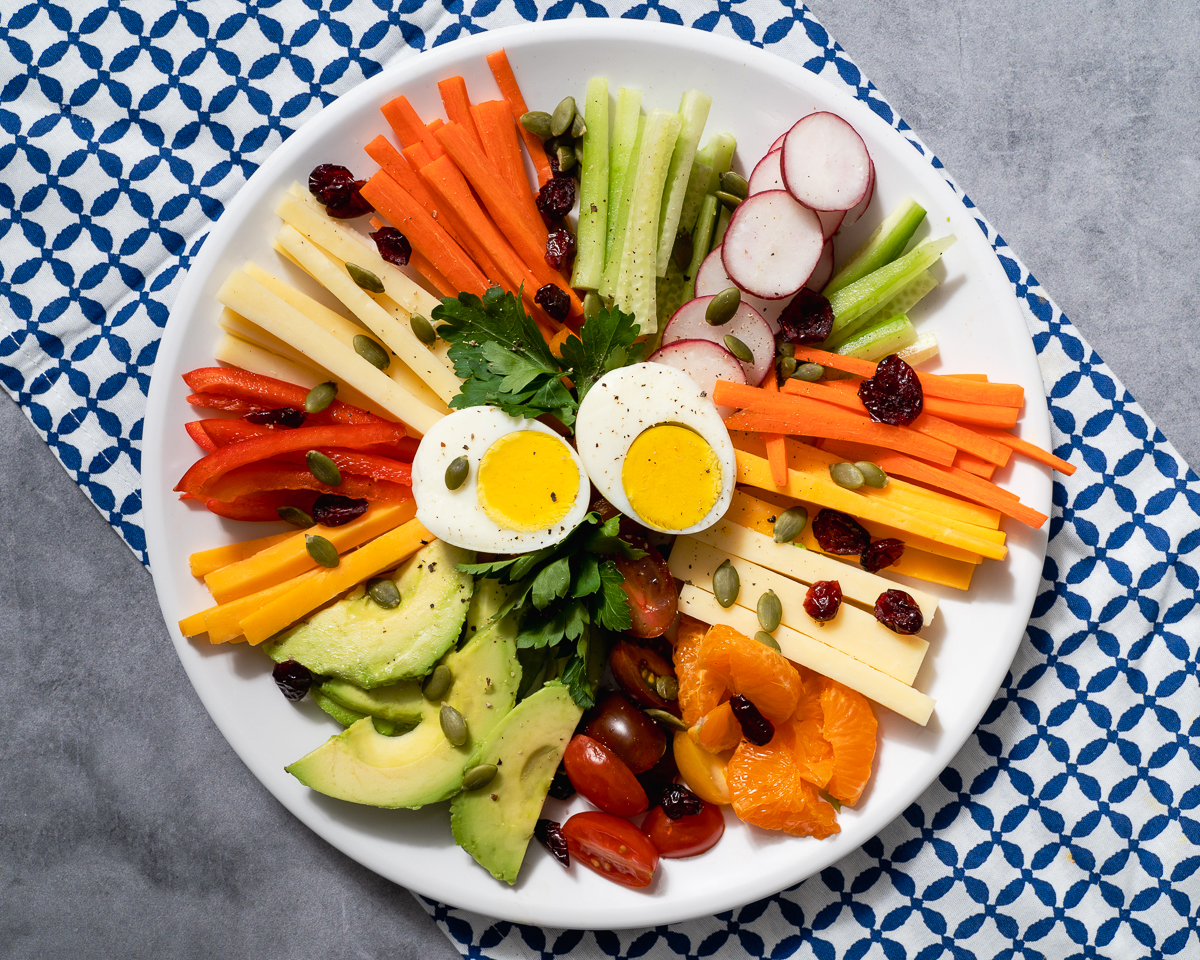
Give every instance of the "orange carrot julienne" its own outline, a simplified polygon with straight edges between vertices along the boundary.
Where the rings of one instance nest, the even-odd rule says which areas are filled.
[[[434,159],[427,147],[422,141],[402,149],[402,153],[405,158],[413,168],[418,169],[422,166],[426,165]]]
[[[1073,475],[1076,470],[1074,465],[1031,443],[1004,431],[985,428],[981,428],[980,432],[1009,448],[1051,468],[1067,476]]]
[[[419,142],[424,142],[434,158],[442,153],[442,149],[405,96],[401,95],[383,106],[381,109],[403,147],[407,147]]]
[[[454,76],[441,81],[437,84],[445,111],[450,123],[456,123],[462,126],[465,133],[482,148],[483,144],[476,129],[472,112],[472,107],[463,76]]]
[[[456,298],[459,291],[455,290],[454,286],[436,269],[431,262],[418,251],[414,249],[411,255],[409,264],[420,276],[424,277],[433,288],[442,296]]]
[[[959,451],[955,458],[954,467],[981,477],[988,480],[992,479],[997,466],[987,462],[971,454]]]
[[[986,404],[972,403],[940,397],[926,395],[923,399],[923,409],[931,414],[947,419],[970,424],[997,427],[1007,429],[1016,425],[1019,412],[1015,407]],[[857,389],[862,380],[832,380],[824,383],[830,388],[853,394],[857,400]]]
[[[486,59],[502,95],[508,104],[515,120],[519,123],[520,119],[528,110],[505,51],[502,49],[492,54],[488,55]],[[537,174],[539,186],[543,186],[554,176],[540,138],[523,128],[519,127],[522,138],[533,162]]]
[[[436,202],[423,181],[405,157],[381,134],[365,146],[365,152],[389,174],[398,184],[415,198],[430,214],[436,220],[440,218]],[[422,144],[418,144],[421,150],[426,150]],[[454,236],[455,240],[460,240],[459,236]]]
[[[785,436],[779,434],[762,434],[773,481],[778,487],[786,487],[787,483],[788,460]],[[778,393],[778,383],[773,370],[762,389],[770,393]]]
[[[514,192],[516,202],[524,209],[526,220],[541,223],[541,217],[528,179],[513,117],[504,101],[487,101],[473,107],[477,127],[485,153],[497,167]]]

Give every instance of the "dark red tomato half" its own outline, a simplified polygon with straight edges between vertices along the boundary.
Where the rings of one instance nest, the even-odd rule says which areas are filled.
[[[616,681],[630,698],[639,705],[663,710],[679,716],[680,710],[677,700],[666,700],[658,693],[655,685],[659,677],[668,677],[672,680],[676,679],[673,665],[653,649],[623,641],[613,648],[609,658],[609,666]]]
[[[601,743],[619,756],[635,775],[649,770],[665,755],[667,740],[661,728],[622,694],[614,691],[605,696],[599,703],[585,714],[582,733]]]
[[[618,816],[631,816],[645,811],[649,806],[646,792],[628,766],[614,752],[590,737],[581,734],[574,736],[563,755],[563,763],[572,784],[579,793],[602,810]]]
[[[633,546],[646,552],[646,556],[635,561],[618,556],[613,558],[624,579],[623,587],[631,609],[631,626],[627,632],[634,637],[645,639],[661,636],[671,626],[677,611],[678,595],[674,579],[666,562],[656,549],[640,538],[626,538]]]
[[[725,827],[723,814],[717,805],[705,802],[703,810],[699,813],[672,820],[667,816],[662,807],[655,807],[645,819],[642,826],[661,856],[665,858],[684,858],[698,855],[712,848],[722,837]]]
[[[589,811],[573,815],[562,827],[571,857],[609,880],[629,887],[640,888],[650,885],[658,864],[659,854],[655,846],[645,834],[629,821],[606,813]]]

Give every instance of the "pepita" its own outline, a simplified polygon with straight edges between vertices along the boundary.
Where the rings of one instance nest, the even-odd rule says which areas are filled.
[[[757,614],[759,623],[763,631],[771,633],[778,629],[782,618],[782,603],[777,594],[771,589],[761,595],[757,603]]]
[[[365,335],[360,334],[353,337],[352,344],[356,353],[379,370],[386,370],[390,362],[387,352],[373,339]]]
[[[498,772],[497,764],[480,764],[468,769],[464,775],[462,787],[464,791],[476,790],[486,786],[493,781]]]
[[[376,604],[385,609],[395,609],[401,603],[401,596],[394,581],[389,578],[377,578],[369,581],[367,585],[367,593]]]
[[[445,698],[453,683],[454,677],[449,667],[444,664],[438,664],[425,680],[422,686],[423,697],[430,702],[439,702]]]
[[[454,459],[447,467],[445,473],[445,479],[446,487],[450,490],[456,490],[464,483],[469,474],[469,462],[467,456],[463,455]]]
[[[329,407],[336,397],[338,390],[337,384],[333,382],[324,382],[311,389],[305,397],[304,406],[305,411],[310,414],[320,413]]]
[[[321,483],[334,487],[340,486],[342,482],[340,471],[335,462],[328,456],[318,450],[313,449],[306,452],[306,463],[310,473]]]
[[[338,551],[328,539],[318,535],[306,535],[306,550],[310,557],[319,565],[328,568],[334,568],[338,566],[340,561]]]
[[[570,136],[577,140],[585,135],[587,129],[583,116],[577,112],[571,126]]]
[[[731,286],[717,293],[709,303],[705,312],[705,319],[708,324],[714,326],[720,326],[730,321],[735,315],[741,303],[741,290],[735,286]]]
[[[444,701],[441,706],[439,719],[442,730],[448,740],[455,746],[462,746],[467,742],[468,736],[467,724],[460,711]]]
[[[743,199],[747,197],[749,189],[748,181],[740,175],[732,171],[728,171],[720,176],[720,189],[724,192]]]
[[[864,483],[868,486],[877,489],[882,489],[888,485],[889,479],[885,471],[875,463],[867,461],[860,461],[853,464],[858,468],[864,479]]]
[[[775,543],[786,543],[794,541],[804,529],[808,521],[807,509],[799,505],[783,511],[774,522],[773,537]]]
[[[688,729],[687,725],[681,719],[666,711],[660,710],[656,708],[645,708],[644,712],[653,719],[663,724],[673,731],[686,732]]]
[[[736,602],[740,589],[740,577],[730,560],[726,559],[715,571],[713,577],[713,592],[720,605],[724,608],[728,608]]]
[[[740,204],[744,198],[738,196],[723,190],[717,190],[715,195],[719,202],[730,211],[734,211]]]
[[[550,118],[550,135],[556,137],[561,136],[571,129],[577,112],[576,101],[572,96],[567,96],[557,105]]]
[[[797,366],[796,360],[791,356],[785,356],[778,360],[778,368],[779,374],[782,379],[786,379],[791,378],[795,371]]]
[[[814,382],[820,379],[824,374],[824,367],[818,364],[812,363],[805,363],[798,366],[791,377],[806,382]]]
[[[754,638],[758,642],[778,652],[782,652],[780,646],[775,638],[771,634],[764,631],[757,631]]]
[[[558,146],[556,153],[559,164],[559,171],[565,173],[573,169],[577,162],[574,148],[568,144]]]
[[[346,267],[351,279],[362,289],[372,293],[384,293],[386,288],[378,276],[371,271],[356,264],[347,262]]]
[[[315,522],[309,514],[295,506],[286,505],[276,508],[277,515],[283,520],[295,526],[302,528],[306,528],[314,526]]]
[[[526,130],[544,140],[551,136],[551,115],[543,111],[530,111],[523,114],[520,118],[521,126]]]
[[[723,341],[726,348],[741,362],[750,364],[754,363],[753,353],[745,343],[731,334],[724,336]]]
[[[427,346],[432,346],[438,337],[432,325],[428,320],[419,314],[414,313],[410,315],[410,326],[414,334],[421,342]]]
[[[841,462],[829,465],[829,472],[832,480],[838,485],[846,489],[854,490],[864,486],[864,475],[855,464],[847,462]]]
[[[655,680],[655,690],[662,699],[670,701],[678,699],[678,681],[673,677],[662,675]]]

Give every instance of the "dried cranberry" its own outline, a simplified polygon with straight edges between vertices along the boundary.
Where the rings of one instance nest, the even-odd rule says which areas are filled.
[[[822,550],[835,555],[859,555],[870,545],[870,535],[862,525],[850,515],[831,509],[822,509],[812,523],[812,532]]]
[[[310,670],[302,664],[294,660],[289,660],[275,665],[273,672],[273,679],[285,697],[290,701],[300,701],[308,692],[314,679]]]
[[[646,792],[650,806],[658,805],[665,790],[672,786],[679,772],[672,749],[667,749],[657,763],[649,770],[635,776]]]
[[[684,816],[695,815],[703,811],[704,802],[683,784],[671,784],[663,790],[660,803],[664,812],[670,820],[677,820]]]
[[[252,412],[243,414],[242,419],[248,423],[294,429],[302,426],[306,418],[305,412],[301,409],[289,407]]]
[[[369,234],[375,243],[380,256],[387,262],[397,266],[404,266],[409,263],[412,253],[412,246],[408,239],[395,227],[385,226]]]
[[[309,181],[309,187],[314,196],[324,205],[329,216],[338,219],[351,219],[373,211],[373,207],[361,196],[360,190],[366,181],[355,180],[350,170],[344,166],[333,164],[320,164],[311,171]]]
[[[549,794],[552,798],[565,801],[571,798],[576,792],[567,774],[564,766],[560,763],[553,777],[549,790]]]
[[[762,746],[770,742],[774,735],[775,729],[773,724],[761,714],[757,707],[745,696],[740,694],[733,696],[729,702],[735,717],[741,726],[744,735],[751,743]]]
[[[875,618],[882,624],[898,634],[909,635],[918,633],[923,628],[923,616],[919,607],[911,596],[902,590],[891,589],[882,593],[877,599],[874,610]]]
[[[805,611],[813,620],[823,623],[832,620],[837,614],[841,604],[843,596],[839,581],[834,580],[815,581],[807,591],[803,605]]]
[[[858,395],[872,420],[898,426],[908,425],[919,416],[923,408],[923,391],[918,374],[902,359],[895,354],[887,356],[879,364],[873,377],[863,380],[859,387]]]
[[[355,520],[366,512],[369,504],[366,499],[357,499],[335,494],[321,494],[315,499],[311,515],[316,523],[330,527],[340,526]]]
[[[902,540],[891,538],[874,540],[860,556],[860,562],[864,569],[873,573],[881,569],[892,566],[898,563],[904,552],[904,544]]]
[[[537,197],[537,208],[547,220],[554,220],[566,216],[575,205],[576,195],[576,187],[574,179],[570,177],[555,177],[548,181],[540,190]]]
[[[576,252],[576,239],[573,233],[565,226],[548,232],[546,244],[545,261],[552,269],[563,271],[570,268],[574,260]]]
[[[829,301],[819,294],[805,288],[800,291],[783,310],[779,317],[779,321],[784,339],[792,344],[808,344],[822,342],[830,336],[834,321],[834,315]]]
[[[555,859],[565,867],[569,869],[570,861],[567,841],[558,822],[545,818],[537,819],[534,830],[534,835],[547,849]]]
[[[567,293],[554,284],[547,284],[538,289],[534,297],[535,303],[542,307],[550,317],[557,321],[562,322],[567,318],[570,308],[570,299]]]

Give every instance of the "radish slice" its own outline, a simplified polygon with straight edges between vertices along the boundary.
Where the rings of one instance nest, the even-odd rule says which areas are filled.
[[[872,160],[870,168],[870,175],[868,189],[863,199],[846,213],[842,226],[847,227],[851,226],[859,220],[867,209],[874,195],[876,180],[875,169]]]
[[[721,258],[721,249],[719,246],[708,254],[697,271],[695,282],[695,293],[697,297],[711,296],[735,285],[725,272]],[[773,333],[778,333],[781,329],[777,318],[786,305],[786,300],[765,300],[743,292],[743,302],[751,305],[761,314],[770,326]]]
[[[784,140],[787,135],[787,131],[786,131],[778,137],[771,145],[768,152],[773,152],[776,150],[781,148]]]
[[[793,295],[803,287],[819,260],[824,243],[823,231],[817,215],[784,190],[771,190],[749,197],[736,208],[729,223],[722,247],[722,263],[727,274],[740,289],[764,299],[782,299]]]
[[[659,363],[679,369],[689,375],[706,397],[711,397],[718,379],[745,385],[746,379],[741,363],[726,348],[708,340],[680,340],[662,348],[649,357],[649,362]],[[724,419],[734,413],[734,409],[726,406],[716,406],[718,413]]]
[[[869,186],[871,162],[867,149],[861,138],[850,124],[832,113],[820,112],[805,117],[796,123],[785,137],[781,157],[783,177],[790,194],[806,206],[816,210],[849,210],[863,199]]]
[[[754,168],[748,181],[748,197],[769,190],[781,190],[786,189],[783,180],[781,168],[781,150],[773,148]]]
[[[828,241],[835,235],[843,223],[846,213],[842,211],[817,211],[819,219],[822,225],[824,239]]]
[[[705,318],[705,313],[714,296],[703,296],[692,300],[682,306],[665,325],[662,341],[663,347],[682,340],[708,340],[722,346],[726,335],[734,336],[749,348],[754,359],[751,363],[741,362],[747,382],[757,385],[772,368],[775,346],[773,330],[757,309],[744,301],[740,304],[732,319],[721,326],[710,325]]]
[[[822,290],[832,277],[834,265],[834,249],[832,239],[828,239],[825,244],[820,260],[806,284],[806,288],[818,293]]]

